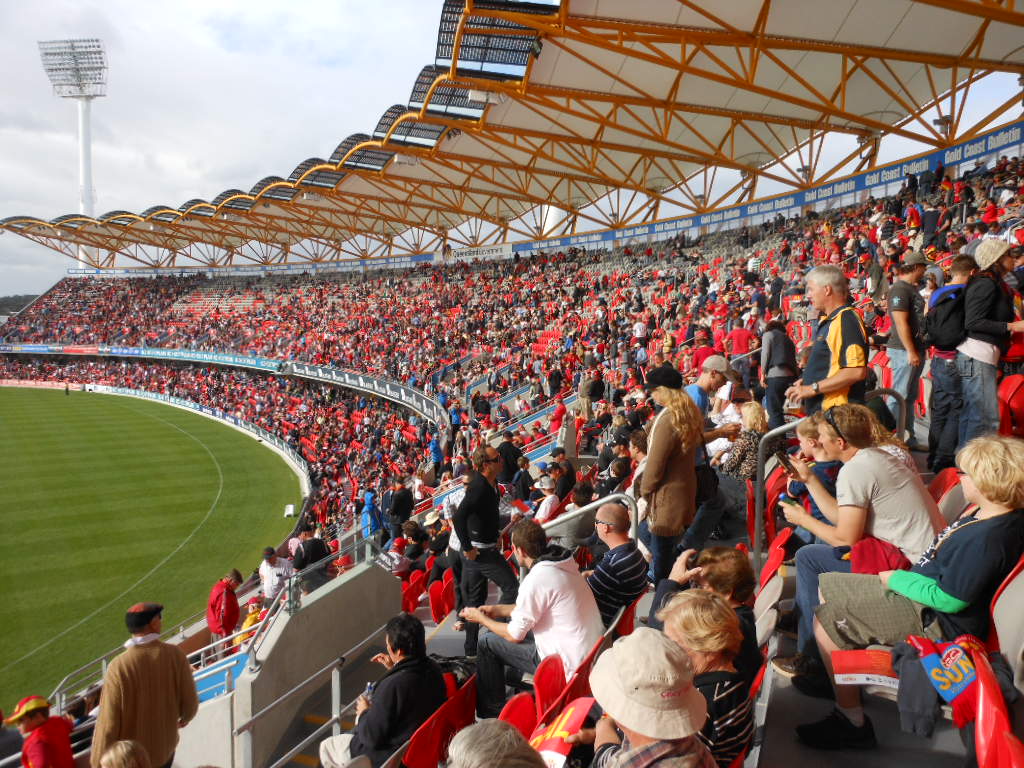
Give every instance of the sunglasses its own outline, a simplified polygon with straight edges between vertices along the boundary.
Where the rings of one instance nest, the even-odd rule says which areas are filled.
[[[500,456],[497,456],[493,457],[488,457],[485,461],[485,463],[496,463],[502,461],[501,457]]]
[[[835,406],[830,408],[824,412],[825,418],[827,422],[835,432],[838,438],[842,439],[845,442],[849,442],[842,431],[836,423],[833,412],[835,410]]]
[[[594,522],[596,526],[598,524],[605,525],[611,527],[615,527],[615,524],[611,522],[605,521],[600,520],[595,518]]]

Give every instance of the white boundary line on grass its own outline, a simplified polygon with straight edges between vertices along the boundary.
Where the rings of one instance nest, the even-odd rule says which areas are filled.
[[[205,450],[212,460],[218,473],[219,485],[216,496],[204,517],[178,546],[132,585],[106,603],[63,631],[55,635],[26,654],[2,667],[0,671],[5,671],[11,667],[29,658],[79,627],[121,599],[151,576],[162,567],[188,543],[208,520],[218,505],[224,489],[224,477],[221,465],[214,454],[202,440],[181,427],[166,420],[157,415],[135,410],[119,403],[119,406],[162,422],[172,427],[196,442]]]

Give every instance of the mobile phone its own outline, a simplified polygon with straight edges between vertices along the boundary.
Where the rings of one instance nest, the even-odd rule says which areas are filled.
[[[786,493],[781,493],[778,498],[778,503],[785,504],[800,504],[797,500]]]
[[[787,472],[791,474],[795,474],[795,469],[786,452],[780,449],[775,452],[775,456]]]

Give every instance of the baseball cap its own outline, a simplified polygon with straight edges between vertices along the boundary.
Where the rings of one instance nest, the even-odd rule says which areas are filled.
[[[606,713],[623,726],[649,738],[661,740],[674,740],[691,736],[702,728],[707,716],[707,702],[693,684],[693,667],[688,655],[679,645],[659,631],[644,626],[617,641],[598,658],[589,678],[593,695]]]
[[[268,559],[276,554],[276,548],[268,546],[263,549],[263,559]]]
[[[50,706],[48,700],[40,696],[33,695],[23,698],[16,706],[13,713],[2,722],[7,725],[13,725],[27,715],[36,710],[48,708]]]
[[[903,266],[919,266],[928,264],[928,261],[923,254],[917,251],[912,251],[905,256],[902,262]]]
[[[704,362],[702,366],[702,370],[706,370],[715,371],[724,375],[730,369],[724,356],[720,355],[710,355]]]
[[[150,603],[138,603],[130,607],[126,614],[126,625],[130,632],[135,632],[144,628],[157,616],[162,613],[163,605],[156,603]]]
[[[545,490],[553,490],[555,486],[554,480],[550,476],[542,475],[535,484],[538,489]]]

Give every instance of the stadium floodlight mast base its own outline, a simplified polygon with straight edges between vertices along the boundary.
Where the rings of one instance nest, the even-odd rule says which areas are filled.
[[[38,45],[43,67],[53,86],[54,94],[62,98],[75,99],[78,107],[79,171],[80,200],[79,211],[82,215],[91,217],[95,216],[91,153],[91,100],[106,95],[106,80],[107,64],[102,40],[93,38],[48,41],[40,41]],[[87,267],[85,246],[78,246],[78,267]]]

